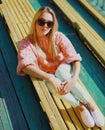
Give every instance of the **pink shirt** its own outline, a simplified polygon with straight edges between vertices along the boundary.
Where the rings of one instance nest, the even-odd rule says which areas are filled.
[[[54,61],[51,57],[51,55],[48,48],[49,46],[47,37],[41,38],[39,39],[40,41],[41,48],[43,48],[43,52],[44,51],[46,55],[46,59],[45,59],[39,55],[38,55],[37,51],[35,47],[27,37],[22,40],[19,44],[18,49],[19,49],[18,54],[18,60],[17,73],[20,75],[24,75],[24,72],[21,70],[25,67],[29,65],[32,65],[37,66],[42,70],[48,73],[54,73],[59,65],[59,64],[64,63],[72,63],[74,61],[81,61],[81,58],[79,54],[77,54],[69,39],[62,33],[60,32],[56,32],[55,35],[55,43],[58,53],[58,55]]]

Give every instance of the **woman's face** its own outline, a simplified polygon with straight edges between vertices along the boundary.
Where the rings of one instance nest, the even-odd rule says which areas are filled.
[[[36,23],[36,32],[38,37],[43,37],[47,35],[50,31],[52,29],[53,23],[53,18],[51,14],[47,12],[44,12],[38,19]]]

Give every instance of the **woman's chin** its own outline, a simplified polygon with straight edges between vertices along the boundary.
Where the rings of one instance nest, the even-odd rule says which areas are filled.
[[[48,33],[48,31],[42,33],[44,34],[42,35],[46,36]]]
[[[44,30],[43,33],[44,36],[48,34],[50,30]]]

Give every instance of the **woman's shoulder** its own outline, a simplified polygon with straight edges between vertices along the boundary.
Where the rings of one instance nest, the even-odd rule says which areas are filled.
[[[31,41],[29,37],[27,36],[25,37],[19,42],[18,47],[19,48],[23,47],[22,48],[29,46],[31,43]]]
[[[61,37],[65,35],[61,32],[59,31],[58,31],[55,32],[55,37]]]
[[[65,34],[61,32],[57,31],[56,33],[55,31],[55,40],[59,42],[64,41],[66,38]]]

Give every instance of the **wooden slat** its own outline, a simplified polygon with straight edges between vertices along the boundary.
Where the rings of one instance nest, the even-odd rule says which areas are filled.
[[[67,128],[62,118],[62,117],[59,112],[56,105],[51,97],[51,95],[48,90],[44,82],[39,82],[42,90],[43,91],[48,102],[51,107],[52,110],[57,120],[57,122],[58,122],[61,129],[61,130],[65,129],[63,130],[67,130]]]
[[[39,80],[32,79],[31,77],[33,84],[34,85],[36,90],[43,105],[44,111],[45,111],[51,123],[52,128],[55,130],[60,130],[61,129],[58,123],[52,110],[48,103],[48,102],[42,90],[38,81]],[[47,111],[48,112],[46,112],[46,111]],[[64,128],[64,130],[65,130],[65,129]]]
[[[28,20],[26,16],[23,11],[19,2],[15,0],[16,1],[12,0],[11,4],[13,5],[10,6],[14,7],[14,10],[17,15],[20,22],[25,21],[23,22],[28,22]],[[12,4],[12,3],[13,3],[14,4]]]
[[[65,107],[74,125],[76,129],[80,130],[84,129],[84,124],[83,123],[81,124],[82,121],[80,121],[75,112],[73,107],[68,103],[63,101]],[[79,114],[79,113],[78,112],[78,114]],[[83,124],[83,125],[82,126],[82,124]]]
[[[20,1],[22,0],[18,0],[20,6],[24,14],[27,19],[27,21],[31,21],[33,16],[34,11],[32,11],[32,9],[28,6],[24,6],[27,5],[26,2],[26,0]]]
[[[24,27],[26,34],[30,33],[29,32],[29,28],[28,23],[22,23],[23,28]]]
[[[22,1],[25,9],[28,9],[28,13],[27,16],[29,20],[29,21],[32,20],[33,16],[33,15],[35,12],[33,8],[31,6],[29,2],[30,1],[28,1],[24,3],[24,1]],[[30,18],[31,15],[31,19]],[[27,13],[27,10],[26,11]]]
[[[12,25],[16,25],[12,23],[10,19],[10,17],[8,17],[9,12],[8,11],[8,15],[3,5],[0,6],[0,7],[4,16],[5,20],[8,21],[7,24],[9,28],[9,31],[11,36],[11,38],[12,36],[17,43],[19,38],[20,39],[21,37],[22,36],[18,35],[15,33],[16,31],[15,27]],[[10,30],[11,28],[11,32]]]
[[[14,19],[17,18],[19,22],[20,23],[24,22],[23,17],[22,17],[20,12],[20,8],[17,9],[16,5],[14,4],[18,2],[15,1],[15,2],[12,0],[4,0],[7,2],[11,9],[11,12],[13,9],[14,15]]]
[[[13,17],[12,18],[13,20],[11,21],[15,21],[17,24],[19,22],[18,18],[17,18],[15,13],[10,4],[8,0],[4,0],[2,1],[5,8],[7,10],[12,13],[8,15]],[[7,11],[6,10],[6,12],[7,12]]]
[[[20,23],[17,24],[19,29],[21,33],[23,38],[26,37],[27,34],[25,29],[23,25]],[[25,24],[27,23],[22,23]]]
[[[72,121],[70,116],[69,115],[67,110],[69,110],[71,106],[67,109],[66,109],[64,105],[60,99],[54,95],[53,96],[54,100],[57,105],[58,108],[66,124],[68,128],[72,130],[72,129],[75,130],[76,130],[74,123]],[[65,101],[64,102],[65,104]],[[67,102],[67,104],[68,104],[68,103]]]
[[[9,28],[10,34],[13,39],[14,37],[14,39],[17,43],[21,38],[22,40],[22,36],[15,22],[15,20],[13,20],[11,13],[8,9],[9,8],[7,8],[3,5],[1,5],[2,12],[4,16],[4,17],[7,22],[6,22]]]

